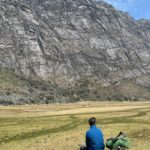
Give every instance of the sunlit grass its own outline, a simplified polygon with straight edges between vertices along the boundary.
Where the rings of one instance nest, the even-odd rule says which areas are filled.
[[[117,135],[121,131],[125,131],[129,137],[131,142],[131,150],[149,150],[150,144],[149,145],[150,137],[150,102],[125,102],[121,103],[115,102],[111,103],[107,102],[86,102],[86,103],[59,105],[43,105],[25,106],[7,107],[0,106],[0,150],[51,150],[77,150],[79,146],[78,145],[84,142],[85,136],[84,138],[85,133],[88,128],[87,119],[92,116],[95,116],[97,119],[97,126],[101,127],[103,131],[105,139]]]

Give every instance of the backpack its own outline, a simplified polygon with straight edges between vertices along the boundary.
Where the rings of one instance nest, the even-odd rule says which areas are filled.
[[[129,140],[126,135],[122,132],[120,132],[118,136],[114,138],[107,139],[106,143],[106,147],[110,149],[111,150],[125,150],[129,148]]]

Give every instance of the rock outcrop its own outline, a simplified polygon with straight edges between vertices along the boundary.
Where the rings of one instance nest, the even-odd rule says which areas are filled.
[[[150,98],[149,90],[150,86],[146,84],[149,80],[150,66],[150,22],[145,20],[136,21],[127,14],[116,10],[110,5],[102,1],[86,0],[0,0],[0,64],[1,68],[7,68],[26,80],[43,82],[50,82],[51,85],[57,85],[57,87],[67,91],[71,89],[71,95],[75,97],[88,98],[93,99],[146,99]],[[66,96],[69,93],[59,92],[56,91],[53,99],[59,95],[61,100],[62,95]],[[46,89],[46,93],[41,99],[45,99],[45,95],[52,89]],[[28,95],[30,98],[32,94],[28,91]],[[142,94],[138,93],[142,90]]]

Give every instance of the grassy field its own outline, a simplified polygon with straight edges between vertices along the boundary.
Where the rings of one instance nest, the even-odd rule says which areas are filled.
[[[97,119],[97,126],[101,128],[104,134],[105,139],[117,135],[119,131],[125,131],[129,137],[131,142],[131,150],[150,150],[150,102],[80,102],[82,103],[70,104],[41,105],[19,106],[0,106],[0,150],[76,150],[79,148],[79,144],[83,143],[86,130],[88,129],[87,121],[89,117],[95,116]]]

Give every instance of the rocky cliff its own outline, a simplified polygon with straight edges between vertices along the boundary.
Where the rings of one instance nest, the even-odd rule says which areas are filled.
[[[23,86],[19,84],[20,89],[22,89],[21,95],[17,89],[15,93],[7,88],[2,88],[1,93],[1,98],[5,102],[4,96],[9,91],[9,96],[15,96],[13,102],[25,101],[46,101],[50,102],[55,101],[66,101],[84,99],[122,99],[135,99],[150,99],[150,93],[149,95],[150,87],[149,83],[150,63],[150,22],[144,20],[136,21],[127,14],[116,10],[111,6],[104,2],[91,0],[0,0],[0,61],[1,71],[4,75],[1,81],[5,80],[5,83],[9,81],[4,79],[5,73],[10,71],[15,77],[17,81],[23,82]],[[42,89],[42,84],[44,85]]]

